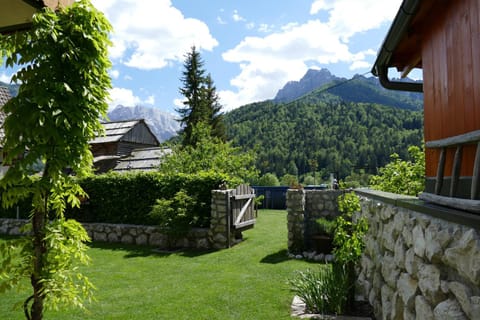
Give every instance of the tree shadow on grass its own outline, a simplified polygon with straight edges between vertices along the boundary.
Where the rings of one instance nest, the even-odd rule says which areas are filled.
[[[275,264],[283,262],[294,259],[289,257],[287,249],[282,249],[275,253],[270,254],[266,256],[259,261],[262,263]],[[312,260],[306,260],[304,259],[305,262],[315,264],[320,263]]]
[[[283,249],[275,253],[270,254],[266,256],[259,261],[262,263],[275,264],[284,262],[290,260],[289,256],[288,258],[288,253],[286,249]]]
[[[95,249],[117,251],[126,251],[124,258],[153,257],[164,258],[174,254],[185,257],[192,258],[215,252],[215,250],[211,250],[189,249],[182,248],[169,250],[165,249],[159,249],[158,247],[150,246],[139,245],[118,243],[94,242],[90,243],[90,247]]]

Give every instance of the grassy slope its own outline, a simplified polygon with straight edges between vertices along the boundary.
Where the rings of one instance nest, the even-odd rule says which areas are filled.
[[[101,244],[94,244],[88,253],[94,262],[84,272],[97,287],[96,297],[97,301],[88,306],[89,313],[77,310],[72,310],[46,313],[44,319],[289,319],[290,304],[292,295],[285,281],[293,275],[294,270],[317,267],[306,262],[286,259],[287,237],[286,211],[261,210],[255,228],[244,233],[245,241],[228,250],[207,252],[187,251],[170,254],[160,254],[152,252],[150,248]],[[13,303],[29,295],[27,290],[20,294],[12,292],[0,295],[0,314],[2,319],[24,319],[21,310],[12,311]]]

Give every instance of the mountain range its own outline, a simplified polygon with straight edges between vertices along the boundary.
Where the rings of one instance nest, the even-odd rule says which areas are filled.
[[[137,119],[145,119],[145,121],[159,141],[162,142],[176,135],[180,128],[179,122],[175,120],[175,116],[170,113],[164,112],[157,108],[142,106],[126,107],[128,106],[118,105],[112,110],[108,112],[109,120],[114,121]]]
[[[309,69],[303,77],[298,81],[290,81],[286,83],[284,87],[280,89],[273,100],[275,102],[287,103],[295,100],[314,91],[325,92],[335,95],[347,102],[361,102],[376,103],[401,109],[420,110],[423,108],[423,94],[417,93],[387,90],[381,86],[377,78],[373,77],[366,77],[362,75],[355,75],[351,79],[341,78],[331,74],[329,70],[325,69]],[[408,78],[396,81],[415,81]]]

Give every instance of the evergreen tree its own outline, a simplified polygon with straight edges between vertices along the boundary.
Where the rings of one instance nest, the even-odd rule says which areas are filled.
[[[225,127],[223,114],[221,111],[222,106],[219,102],[219,98],[216,92],[216,88],[214,84],[210,74],[209,73],[205,80],[206,85],[204,89],[205,97],[205,101],[208,107],[208,121],[211,128],[211,135],[220,139],[225,142],[226,140],[226,131]]]
[[[183,127],[183,146],[190,145],[195,146],[199,140],[195,137],[193,128],[200,124],[205,124],[211,128],[211,135],[219,138],[225,141],[225,128],[223,122],[223,116],[221,113],[221,107],[215,87],[211,78],[210,74],[205,76],[204,62],[194,45],[189,52],[185,55],[184,68],[181,79],[183,85],[180,89],[180,93],[187,99],[183,102],[184,107],[176,109],[180,116],[178,120]]]

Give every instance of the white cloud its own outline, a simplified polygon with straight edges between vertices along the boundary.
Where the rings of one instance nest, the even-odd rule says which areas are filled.
[[[155,103],[155,97],[152,95],[150,95],[150,97],[149,95],[145,101],[146,104],[154,105]]]
[[[255,23],[253,22],[247,22],[249,23],[245,23],[247,24],[245,25],[248,30],[251,30],[255,28]]]
[[[244,20],[246,19],[241,16],[239,14],[237,10],[234,10],[232,17],[235,22],[237,22],[246,21]]]
[[[314,15],[324,11],[328,16],[327,22],[317,19],[308,21],[302,24],[294,22],[282,26],[279,32],[270,34],[264,37],[246,37],[233,48],[224,52],[222,56],[225,61],[239,64],[241,72],[229,82],[237,91],[219,91],[222,104],[229,110],[250,102],[273,98],[276,93],[287,81],[299,79],[312,66],[327,66],[336,63],[346,63],[351,70],[369,68],[370,64],[366,59],[375,56],[377,48],[354,52],[349,45],[349,41],[354,35],[378,28],[393,18],[402,0],[388,0],[384,1],[374,0],[317,0],[312,3],[310,13]]]
[[[258,30],[258,31],[263,33],[267,33],[271,32],[274,28],[274,26],[272,25],[270,25],[263,23],[259,25]]]
[[[184,53],[193,45],[205,50],[211,50],[218,45],[217,41],[210,33],[208,26],[200,20],[186,17],[176,8],[172,4],[170,0],[144,0],[140,1],[132,0],[93,0],[94,5],[105,14],[113,26],[114,32],[111,37],[113,45],[110,51],[111,58],[131,67],[147,70],[163,68],[173,62],[182,61]]]
[[[119,75],[120,75],[120,71],[116,69],[111,69],[109,73],[112,79],[118,79]]]
[[[155,100],[154,96],[150,96],[143,100],[139,97],[135,95],[132,90],[124,88],[115,87],[110,90],[109,93],[110,94],[109,109],[112,109],[119,105],[127,106],[132,107],[137,105],[150,104],[154,104]]]
[[[343,41],[347,41],[354,34],[380,27],[384,23],[393,19],[400,6],[401,0],[364,0],[360,1],[356,0],[317,0],[312,3],[311,7],[310,14],[314,15],[325,10],[329,14],[328,25],[330,29],[341,37]]]
[[[12,75],[8,75],[5,73],[1,73],[0,76],[0,81],[8,84],[10,83]]]

